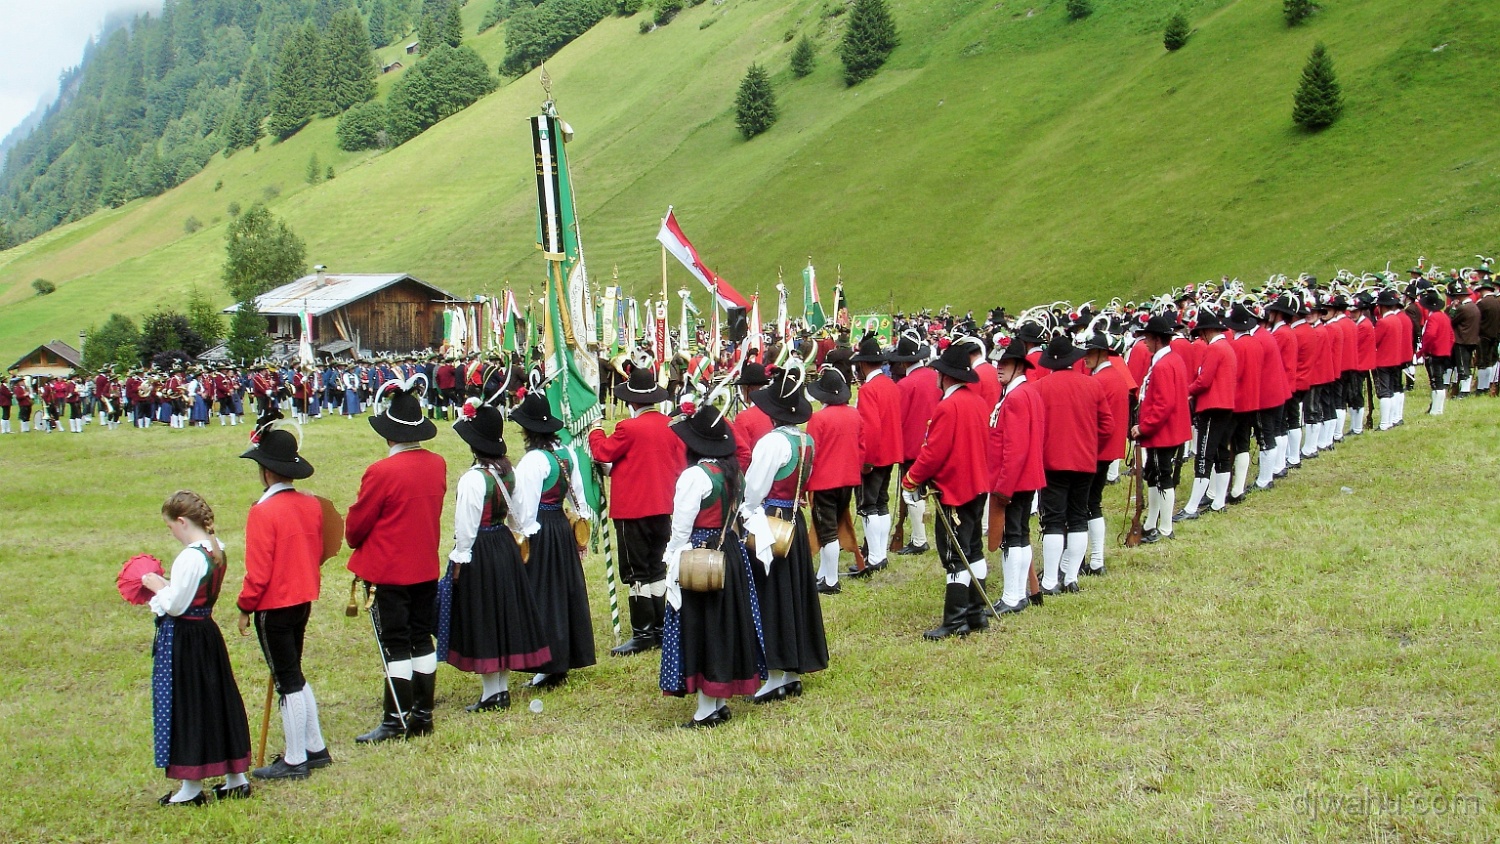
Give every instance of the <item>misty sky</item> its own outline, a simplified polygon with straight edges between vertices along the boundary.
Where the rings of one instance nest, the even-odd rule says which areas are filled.
[[[36,107],[41,99],[55,97],[57,77],[65,69],[79,64],[88,38],[98,33],[107,14],[116,11],[160,10],[161,0],[0,0],[0,17],[8,36],[6,48],[0,51],[0,137],[4,136]]]

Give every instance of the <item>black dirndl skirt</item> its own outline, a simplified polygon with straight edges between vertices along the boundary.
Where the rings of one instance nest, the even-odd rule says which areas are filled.
[[[752,570],[762,616],[766,665],[771,669],[807,674],[825,669],[828,664],[828,651],[821,609],[804,516],[799,508],[793,513],[790,507],[777,506],[768,500],[764,506],[768,515],[784,518],[794,517],[796,525],[790,550],[786,557],[774,557],[769,574],[758,559],[753,560]]]
[[[571,525],[560,507],[543,505],[538,514],[540,530],[530,538],[530,553],[525,569],[548,641],[551,659],[535,669],[540,673],[553,674],[596,664],[596,657],[592,624],[582,567]]]
[[[709,697],[722,698],[754,694],[766,676],[760,636],[761,620],[749,556],[732,530],[724,540],[725,570],[723,589],[711,592],[682,591],[682,608],[676,611],[668,604],[662,640],[660,687],[665,695],[680,696],[701,691]],[[718,547],[719,529],[693,532],[693,548]]]
[[[171,642],[170,736],[165,773],[168,778],[196,780],[248,771],[250,765],[251,741],[244,704],[233,674],[226,646],[216,622],[211,618],[182,618],[173,619]]]
[[[448,643],[442,653],[447,663],[462,671],[481,674],[512,670],[531,670],[551,660],[548,632],[543,624],[521,560],[519,549],[508,527],[480,528],[473,547],[471,563],[460,565],[451,563],[438,594],[451,596],[449,613],[440,613],[440,625],[446,620],[446,639],[439,630],[439,639]],[[452,580],[454,570],[462,568],[462,574],[456,582]]]

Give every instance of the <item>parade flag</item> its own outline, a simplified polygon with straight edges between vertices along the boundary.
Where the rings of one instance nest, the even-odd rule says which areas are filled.
[[[522,318],[513,293],[510,289],[507,289],[501,310],[502,336],[502,347],[507,353],[525,349],[525,345],[519,334],[521,327],[520,323]]]
[[[808,265],[803,272],[804,295],[803,316],[809,328],[815,331],[824,328],[827,323],[826,316],[822,307],[816,282],[816,272],[810,260]]]
[[[841,271],[840,277],[835,287],[834,316],[835,323],[838,327],[848,329],[851,318],[848,301],[841,280]]]
[[[851,339],[860,338],[868,334],[874,334],[880,338],[882,346],[892,346],[893,334],[892,318],[888,315],[872,314],[852,316]]]
[[[703,264],[696,250],[683,233],[675,218],[673,210],[670,206],[662,222],[657,238],[666,250],[674,257],[715,296],[720,306],[726,309],[733,307],[745,308],[749,305],[747,299],[710,269]]]
[[[299,362],[304,365],[311,365],[315,363],[313,348],[313,321],[308,308],[306,300],[304,300],[301,315],[301,341],[299,347]]]
[[[789,323],[787,290],[784,284],[779,281],[776,287],[778,294],[778,308],[776,322],[777,342],[784,344],[789,334]]]
[[[764,352],[763,328],[761,321],[759,305],[759,297],[758,293],[752,298],[747,336],[748,348],[752,348],[759,352]]]
[[[695,330],[696,320],[692,319],[698,316],[700,312],[692,301],[689,291],[685,289],[679,291],[679,295],[682,299],[679,340],[678,346],[679,350],[689,353],[696,351],[696,334]]]
[[[619,332],[621,327],[617,317],[617,309],[619,301],[620,288],[611,286],[604,289],[599,309],[598,321],[600,333],[598,339],[602,353],[612,355],[618,352],[618,342]]]

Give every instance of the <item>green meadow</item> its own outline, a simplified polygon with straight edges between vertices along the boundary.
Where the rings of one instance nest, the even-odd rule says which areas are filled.
[[[942,572],[933,555],[894,559],[889,571],[822,601],[832,658],[828,671],[807,678],[804,697],[762,708],[734,700],[732,722],[714,731],[681,731],[692,704],[659,695],[656,655],[612,659],[602,559],[585,559],[600,658],[532,712],[517,675],[511,710],[477,715],[462,710],[479,695],[475,677],[440,669],[435,736],[398,745],[356,747],[352,738],[377,720],[380,670],[366,615],[346,619],[347,551],[327,564],[305,657],[335,764],[303,782],[257,786],[252,800],[168,812],[154,800],[172,787],[150,763],[150,612],[123,603],[113,587],[118,566],[132,554],[176,555],[157,509],[172,490],[191,487],[212,502],[232,561],[218,612],[255,735],[267,680],[259,650],[233,628],[245,512],[258,494],[252,464],[238,459],[248,427],[0,437],[5,542],[0,542],[0,690],[0,825],[9,841],[644,841],[1489,842],[1500,838],[1500,769],[1494,550],[1500,447],[1493,436],[1496,399],[1453,402],[1443,419],[1426,418],[1414,393],[1410,425],[1354,438],[1225,514],[1179,525],[1175,541],[1108,553],[1108,576],[964,640],[922,641],[940,613]],[[303,452],[318,470],[302,487],[349,505],[364,467],[386,451],[364,420],[325,419],[308,425]],[[450,490],[468,461],[461,442],[445,425],[432,445],[449,460]],[[1112,534],[1123,520],[1123,486],[1110,487],[1107,498]],[[279,719],[272,719],[271,753],[280,747]]]
[[[903,42],[881,73],[855,88],[844,87],[834,49],[842,18],[837,0],[726,0],[689,7],[670,25],[642,35],[639,16],[608,18],[546,65],[561,114],[578,133],[570,148],[585,247],[596,281],[613,276],[641,297],[660,286],[657,221],[670,204],[710,265],[743,290],[772,294],[779,267],[791,278],[811,255],[828,287],[840,266],[855,309],[1023,306],[1056,299],[1134,298],[1224,274],[1257,283],[1274,272],[1401,269],[1422,254],[1447,267],[1493,251],[1500,183],[1500,120],[1487,34],[1500,22],[1500,5],[1462,0],[1330,2],[1303,27],[1287,28],[1273,0],[1096,0],[1092,17],[1069,23],[1062,0],[891,0]],[[337,271],[409,271],[457,294],[538,289],[543,271],[534,249],[534,192],[526,122],[545,97],[534,71],[393,151],[351,154],[335,149],[333,120],[316,121],[287,142],[216,158],[201,174],[165,195],[91,216],[0,255],[0,357],[15,356],[48,339],[70,339],[114,310],[139,317],[159,306],[180,305],[193,285],[228,304],[219,282],[228,204],[265,201],[308,242],[308,259]],[[1305,58],[1318,40],[1327,43],[1344,88],[1346,115],[1330,130],[1309,136],[1290,123],[1292,96]],[[752,61],[772,72],[782,116],[769,133],[745,143],[733,129],[733,92]],[[795,80],[786,66],[796,38],[806,33],[818,44],[818,68],[807,79]],[[1160,41],[1165,20],[1181,8],[1195,29],[1184,49],[1168,54]],[[504,26],[469,40],[493,66],[503,55]],[[337,171],[335,180],[310,187],[303,175],[312,154]],[[29,284],[40,276],[59,285],[56,294],[35,298]],[[472,34],[487,3],[471,2],[463,14]],[[380,53],[407,61],[400,44]],[[190,215],[205,227],[187,235]],[[689,277],[673,267],[673,287]]]

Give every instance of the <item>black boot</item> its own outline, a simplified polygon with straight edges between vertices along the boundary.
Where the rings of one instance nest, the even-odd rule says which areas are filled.
[[[923,633],[925,639],[938,640],[955,635],[963,636],[971,631],[967,620],[970,603],[969,598],[971,587],[958,583],[947,583],[942,623],[938,627]]]
[[[981,631],[987,629],[989,625],[988,617],[994,617],[994,611],[984,599],[981,590],[987,590],[987,584],[984,579],[974,580],[970,587],[969,598],[969,604],[967,608],[967,623],[972,631]]]
[[[429,735],[433,732],[433,714],[435,694],[435,673],[426,673],[414,672],[412,680],[413,697],[412,707],[408,716],[408,736],[413,737]]]
[[[382,722],[374,730],[356,737],[357,743],[377,743],[406,737],[408,731],[402,720],[403,713],[409,719],[412,699],[412,680],[400,678],[388,678],[384,683],[384,716]],[[395,690],[395,697],[392,693],[392,686]]]
[[[632,638],[612,649],[610,653],[616,656],[624,656],[631,655],[649,650],[657,644],[655,637],[655,611],[652,598],[648,596],[631,596],[627,599],[632,630]]]
[[[653,613],[653,625],[651,633],[652,648],[660,648],[666,620],[666,597],[663,595],[650,597]]]

